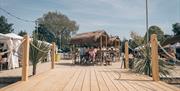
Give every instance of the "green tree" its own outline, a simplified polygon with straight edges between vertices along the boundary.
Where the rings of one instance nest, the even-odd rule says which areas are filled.
[[[0,33],[7,34],[5,33],[10,33],[14,31],[14,29],[12,29],[12,25],[14,24],[10,23],[10,25],[7,21],[7,20],[4,16],[0,16]]]
[[[37,34],[39,34],[37,36],[38,40],[42,40],[50,43],[55,42],[56,38],[53,32],[47,30],[47,29],[43,24],[39,24],[38,26],[39,27],[34,30],[36,31],[32,31]]]
[[[155,26],[151,26],[148,31],[149,32],[149,36],[148,37],[150,42],[150,36],[153,34],[157,34],[157,37],[158,41],[162,42],[161,43],[165,40],[164,35],[164,31],[163,33],[162,29],[157,26],[153,25]],[[147,32],[144,37],[144,40],[146,44],[147,36]]]
[[[132,31],[130,35],[132,39],[131,40],[129,44],[132,48],[135,48],[143,44],[144,38],[143,40],[143,36],[142,38],[138,33],[134,32],[133,33]]]
[[[27,33],[28,32],[24,31],[21,30],[18,34],[18,35],[24,37],[22,36],[27,35]]]
[[[39,24],[43,24],[47,29],[49,31],[53,32],[55,34],[56,38],[56,42],[60,48],[60,43],[62,46],[65,45],[62,41],[65,41],[70,39],[70,35],[74,33],[76,33],[79,28],[79,27],[75,21],[71,20],[65,15],[61,13],[53,12],[48,12],[48,13],[43,15],[43,17],[39,18],[38,21]],[[58,42],[60,41],[61,43]]]
[[[132,70],[139,73],[145,74],[151,76],[152,76],[152,72],[151,69],[152,71],[151,65],[152,65],[151,61],[151,57],[150,55],[151,51],[150,50],[150,46],[148,46],[146,45],[147,37],[147,32],[144,37],[144,46],[146,47],[143,47],[139,50],[137,50],[138,53],[136,54],[140,54],[135,58],[133,60],[133,68]],[[158,75],[163,76],[167,76],[171,74],[169,73],[173,70],[173,66],[170,65],[164,61],[160,58],[158,60],[159,64],[159,68],[160,74]],[[148,31],[149,32],[149,36],[148,36],[149,38],[148,43],[150,39],[150,36],[153,34],[157,34],[157,39],[161,42],[162,42],[166,39],[165,38],[171,37],[168,35],[167,36],[163,34],[165,33],[157,26],[151,26]],[[140,42],[139,42],[140,45],[142,43]],[[133,35],[135,35],[134,33]],[[138,42],[136,43],[138,44]]]
[[[30,58],[29,56],[31,63],[32,61],[33,70],[32,74],[35,75],[36,73],[36,68],[38,63],[44,61],[48,54],[48,52],[50,49],[50,45],[46,43],[43,41],[39,41],[37,38],[37,34],[35,33],[33,33],[33,38],[32,42],[30,46],[30,54],[29,52],[30,56]]]
[[[173,29],[172,31],[173,31],[175,36],[180,35],[180,23],[176,23],[172,25]]]

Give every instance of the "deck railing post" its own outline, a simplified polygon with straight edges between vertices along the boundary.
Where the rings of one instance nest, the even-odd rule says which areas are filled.
[[[152,34],[151,37],[151,53],[152,61],[151,59],[152,65],[152,76],[154,81],[159,81],[159,70],[158,57],[158,48],[157,39],[157,35],[156,34]]]
[[[129,63],[129,54],[128,41],[126,41],[125,44],[125,67],[127,70]]]
[[[55,59],[55,51],[56,47],[55,42],[53,42],[51,48],[51,69],[54,69]]]
[[[27,81],[28,80],[28,76],[29,64],[29,36],[27,35],[25,36],[24,37],[23,50],[22,64],[22,79],[20,80],[24,81]]]

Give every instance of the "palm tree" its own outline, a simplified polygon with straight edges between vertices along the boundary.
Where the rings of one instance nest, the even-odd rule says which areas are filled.
[[[139,50],[139,52],[141,55],[141,57],[134,58],[133,62],[133,66],[132,71],[139,73],[144,74],[151,76],[152,76],[152,71],[150,70],[152,70],[151,66],[152,68],[151,58],[152,57],[148,56],[146,50],[147,52],[147,48],[142,48],[144,49]],[[159,73],[160,77],[164,77],[165,75],[165,77],[169,75],[170,75],[170,71],[174,69],[174,66],[170,65],[165,61],[161,58],[158,59],[159,63]]]
[[[150,54],[151,52],[149,44],[146,44],[147,43],[149,42],[149,39],[152,34],[156,34],[159,35],[157,39],[158,39],[158,42],[159,40],[161,44],[164,40],[164,34],[162,30],[157,26],[151,26],[148,31],[149,33],[149,37],[147,33],[145,34],[144,38],[144,42],[140,42],[143,44],[140,44],[139,44],[134,41],[134,43],[135,43],[142,47],[139,51],[138,49],[138,53],[140,54],[138,57],[134,58],[134,60],[132,64],[130,64],[134,66],[133,67],[132,71],[140,73],[151,76],[152,75],[151,66],[152,65],[151,62],[151,56]],[[164,61],[160,58],[159,59],[159,68],[160,76],[165,76],[170,75],[170,71],[173,70],[174,67],[173,66],[168,64],[168,63]],[[148,42],[146,42],[147,40],[148,38]],[[135,40],[134,38],[133,40]],[[142,43],[146,43],[144,44]]]
[[[31,42],[30,49],[30,61],[32,62],[33,70],[32,74],[35,75],[36,73],[36,68],[38,63],[41,62],[46,59],[46,58],[48,54],[49,49],[50,51],[50,45],[46,43],[43,41],[38,41],[37,37],[35,36],[38,34],[34,34],[33,37],[32,44]]]

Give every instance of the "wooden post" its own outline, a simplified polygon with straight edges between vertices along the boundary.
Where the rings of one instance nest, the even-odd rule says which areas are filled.
[[[100,49],[101,53],[101,62],[103,62],[103,58],[102,45],[102,35],[100,38],[100,43],[101,51]]]
[[[115,39],[114,43],[115,41],[114,49],[115,47],[115,53],[114,51],[115,55],[114,57],[116,62],[117,62],[117,41]]]
[[[157,35],[156,34],[152,34],[151,37],[151,53],[152,61],[151,59],[152,65],[152,76],[154,81],[159,81],[159,70],[158,57],[158,48],[157,39]]]
[[[102,35],[100,38],[100,46],[102,50]]]
[[[117,42],[117,61],[120,61],[120,47],[119,49],[120,45],[119,40]]]
[[[22,64],[22,79],[20,80],[25,81],[29,80],[28,79],[28,75],[29,65],[29,37],[27,34],[25,37],[24,35],[24,40],[25,40],[23,44],[23,51]]]
[[[52,47],[51,52],[51,69],[54,69],[55,59],[55,52],[56,46],[54,41],[52,44],[52,45],[51,49]]]
[[[129,54],[128,41],[126,41],[125,44],[125,67],[127,70],[129,63]]]
[[[108,43],[107,37],[106,35],[106,49],[107,47],[107,43],[108,45],[107,41]]]

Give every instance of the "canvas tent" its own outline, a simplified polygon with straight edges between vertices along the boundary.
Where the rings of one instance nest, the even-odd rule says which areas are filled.
[[[6,60],[8,63],[8,69],[19,67],[19,62],[18,58],[19,54],[18,54],[20,43],[21,45],[21,39],[22,41],[23,37],[19,36],[18,35],[13,33],[3,34],[0,33],[0,43],[4,44],[4,47],[6,47],[8,52],[7,60]],[[1,55],[4,55],[2,53],[4,52],[1,52]]]
[[[71,44],[80,45],[87,45],[85,44],[92,46],[107,46],[107,44],[109,37],[107,33],[103,30],[99,30],[97,31],[82,33],[78,34],[72,37],[70,41]]]

